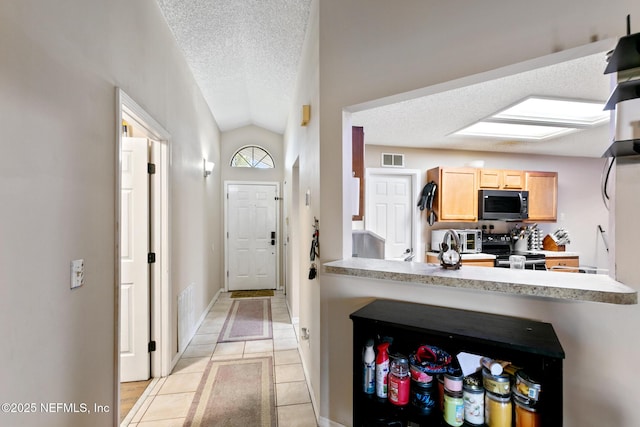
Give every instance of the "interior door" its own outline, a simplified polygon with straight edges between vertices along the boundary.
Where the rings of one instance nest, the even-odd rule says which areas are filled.
[[[229,184],[227,188],[228,192],[227,216],[228,248],[228,282],[229,290],[243,290],[276,289],[277,235],[277,211],[276,206],[277,188],[276,184]]]
[[[148,142],[146,138],[123,137],[121,156],[121,247],[120,322],[120,378],[122,382],[145,380],[150,377],[150,362],[148,350],[149,336],[149,269],[148,265],[149,201],[149,192],[147,166],[148,160]]]
[[[413,251],[412,233],[413,221],[413,202],[412,179],[411,175],[383,175],[373,174],[368,177],[367,187],[369,203],[367,209],[366,228],[372,231],[385,239],[385,259],[398,259],[405,258],[407,249]]]

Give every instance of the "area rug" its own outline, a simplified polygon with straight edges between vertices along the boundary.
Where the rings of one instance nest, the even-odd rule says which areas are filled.
[[[233,291],[230,298],[241,298],[262,297],[274,297],[274,290],[247,290],[245,291]]]
[[[221,361],[212,361],[207,365],[184,424],[185,427],[211,426],[222,427],[250,426],[275,427],[277,419],[274,394],[272,357]]]
[[[218,338],[217,342],[221,343],[228,342],[262,340],[272,339],[271,305],[269,298],[256,298],[254,299],[241,299],[233,301]]]

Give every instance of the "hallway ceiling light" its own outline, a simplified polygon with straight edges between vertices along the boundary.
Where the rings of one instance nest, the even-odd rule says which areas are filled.
[[[603,111],[604,106],[603,102],[570,99],[566,99],[531,96],[487,118],[453,133],[453,135],[536,141],[554,138],[584,129],[597,126],[608,122],[610,113]]]

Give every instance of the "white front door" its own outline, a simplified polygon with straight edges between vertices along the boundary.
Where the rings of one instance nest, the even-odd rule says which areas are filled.
[[[227,184],[227,224],[228,286],[229,290],[243,290],[276,289],[277,237],[277,184]]]
[[[368,201],[366,223],[366,228],[372,231],[385,239],[385,259],[398,259],[404,256],[407,250],[413,251],[412,233],[414,208],[412,185],[412,177],[408,175],[376,175],[367,176],[367,195]]]
[[[148,142],[146,138],[138,138],[122,137],[121,163],[121,241],[120,328],[120,382],[147,380],[150,376],[150,362],[148,349],[149,337],[149,269],[148,265],[149,195],[147,166],[148,160]]]

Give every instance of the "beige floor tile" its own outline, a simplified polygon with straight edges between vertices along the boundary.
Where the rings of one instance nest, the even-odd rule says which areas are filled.
[[[252,353],[273,352],[273,340],[269,339],[270,340],[266,340],[246,341],[244,349],[244,353]]]
[[[178,419],[159,420],[146,422],[142,422],[130,427],[183,427],[186,418],[176,418]]]
[[[195,393],[177,393],[175,394],[159,395],[153,398],[153,400],[140,421],[141,422],[164,420],[178,418],[185,418],[187,414]]]
[[[298,343],[296,339],[274,339],[274,350],[276,351],[287,350],[297,349],[298,345]]]
[[[279,383],[301,381],[305,381],[304,372],[301,364],[292,364],[288,365],[275,365],[275,380],[276,384]]]
[[[203,374],[201,371],[196,373],[187,373],[171,375],[167,378],[164,384],[158,393],[159,395],[176,393],[195,392],[200,384]]]
[[[202,357],[200,358],[181,358],[176,364],[172,373],[172,374],[180,374],[200,372],[201,374],[205,369],[209,361],[209,357]]]
[[[241,359],[241,357],[244,352],[245,341],[241,341],[243,342],[238,342],[218,343],[213,354],[215,356],[226,355],[224,356],[234,355],[238,355]]]
[[[190,344],[185,351],[182,356],[184,358],[199,357],[210,357],[216,348],[216,344],[194,345]]]
[[[198,334],[194,335],[194,336],[189,344],[192,345],[199,345],[214,344],[216,343],[218,338],[218,334],[216,333],[213,333],[209,334]]]
[[[147,397],[140,407],[131,419],[131,423],[136,423],[140,421],[148,409],[152,402],[155,396],[149,396],[151,397]]]
[[[306,381],[298,381],[296,382],[291,382],[276,384],[276,400],[277,406],[291,405],[295,404],[310,403],[310,397],[307,386]]]
[[[274,340],[277,339],[295,339],[296,337],[293,327],[288,327],[290,328],[285,328],[273,330],[273,336]]]
[[[166,380],[166,376],[165,378],[159,378],[155,385],[154,386],[150,391],[149,395],[152,396],[153,396],[157,395],[162,386]]]
[[[278,427],[317,427],[317,424],[314,412],[311,403],[306,404],[282,406],[277,408],[278,418]]]
[[[249,353],[244,352],[243,359],[257,358],[272,357],[273,357],[273,352],[250,353]]]
[[[294,364],[301,363],[300,356],[298,350],[294,350],[277,351],[274,353],[275,361],[275,365]]]
[[[208,325],[201,325],[196,333],[197,334],[218,334],[222,331],[222,326],[217,324],[212,324]]]

